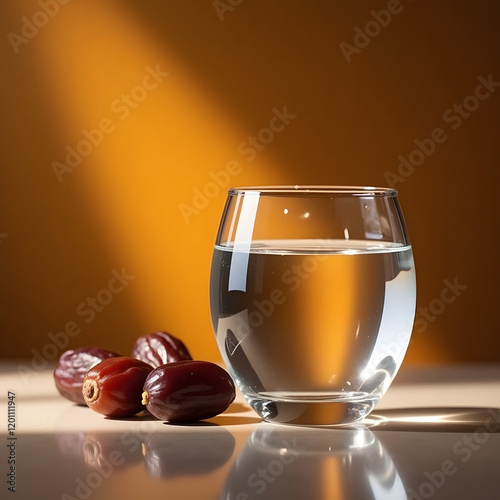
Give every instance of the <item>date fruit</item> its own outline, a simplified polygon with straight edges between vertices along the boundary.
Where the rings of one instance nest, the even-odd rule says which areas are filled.
[[[83,396],[87,405],[95,411],[109,417],[125,417],[134,415],[144,409],[141,404],[141,396],[146,378],[153,369],[150,365],[138,359],[131,357],[118,357],[104,360],[90,369],[85,377],[82,390]]]
[[[81,405],[86,405],[85,401],[82,394],[83,381],[85,376],[89,369],[103,360],[120,356],[119,354],[111,351],[94,347],[89,348],[80,348],[64,352],[59,359],[59,363],[53,374],[56,387],[61,395],[67,399]]]
[[[138,338],[133,348],[132,356],[149,364],[155,368],[165,364],[185,360],[191,360],[192,358],[188,350],[182,341],[174,336],[166,332],[160,331],[154,333],[142,336]]]
[[[144,391],[142,395],[142,404],[157,418],[173,423],[190,422],[211,418],[223,412],[233,401],[235,397],[235,386],[230,376],[224,369],[213,363],[205,361],[184,360],[172,363],[165,364],[153,370],[148,376],[144,384]]]

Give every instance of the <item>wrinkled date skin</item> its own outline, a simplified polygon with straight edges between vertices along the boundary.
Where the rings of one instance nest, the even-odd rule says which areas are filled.
[[[150,365],[132,357],[120,357],[105,360],[91,368],[85,377],[82,390],[83,396],[87,405],[96,412],[109,417],[120,418],[134,415],[144,409],[141,403],[141,396],[146,378],[153,369]]]
[[[235,397],[235,386],[230,376],[224,369],[213,363],[205,361],[193,361],[186,360],[163,365],[153,370],[148,376],[145,382],[142,402],[154,417],[173,423],[192,422],[213,417],[223,412],[233,401]]]
[[[111,351],[94,347],[89,348],[80,348],[64,352],[59,359],[59,363],[53,374],[56,387],[61,395],[67,399],[81,405],[86,405],[82,392],[84,378],[88,370],[103,360],[120,356],[119,354]]]
[[[191,360],[192,358],[188,350],[182,341],[174,336],[166,332],[161,331],[139,337],[134,346],[132,356],[149,364],[155,368],[165,364],[185,360]]]

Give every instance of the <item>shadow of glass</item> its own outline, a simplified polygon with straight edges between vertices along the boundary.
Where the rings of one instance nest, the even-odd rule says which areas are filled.
[[[236,416],[224,415],[220,415],[210,419],[210,422],[223,426],[241,425],[252,424],[259,424],[262,420],[258,417]]]
[[[233,413],[242,413],[247,412],[249,411],[249,407],[241,403],[236,402],[231,404],[225,412],[230,414]]]
[[[431,407],[427,408],[412,408],[379,410],[372,412],[362,423],[371,429],[389,431],[424,432],[450,432],[463,433],[474,432],[481,429],[491,433],[500,433],[500,408],[443,407],[445,408]]]

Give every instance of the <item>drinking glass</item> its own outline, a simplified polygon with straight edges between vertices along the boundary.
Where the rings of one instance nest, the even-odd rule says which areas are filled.
[[[219,350],[234,380],[250,405],[263,420],[279,423],[314,425],[333,425],[354,423],[366,417],[387,390],[401,365],[409,343],[415,314],[416,284],[412,250],[396,190],[376,187],[325,186],[268,186],[233,188],[229,190],[214,248],[210,280],[210,302],[212,322]]]

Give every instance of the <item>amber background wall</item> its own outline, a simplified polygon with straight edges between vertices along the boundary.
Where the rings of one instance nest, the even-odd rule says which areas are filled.
[[[213,243],[228,185],[277,184],[343,184],[392,185],[399,190],[414,247],[418,276],[418,313],[407,363],[499,361],[498,309],[498,217],[500,74],[499,2],[495,1],[273,1],[92,1],[19,0],[0,3],[1,63],[0,285],[1,357],[31,359],[34,367],[69,347],[98,345],[127,353],[137,336],[163,328],[183,338],[195,356],[219,360],[211,330],[208,303],[208,276]],[[263,131],[277,111],[288,114],[284,128],[272,135]],[[264,143],[251,150],[245,140],[260,133]],[[398,170],[400,156],[419,165]],[[81,151],[83,157],[66,158],[69,148]],[[427,152],[418,154],[417,140]],[[124,277],[112,282],[113,272]]]

